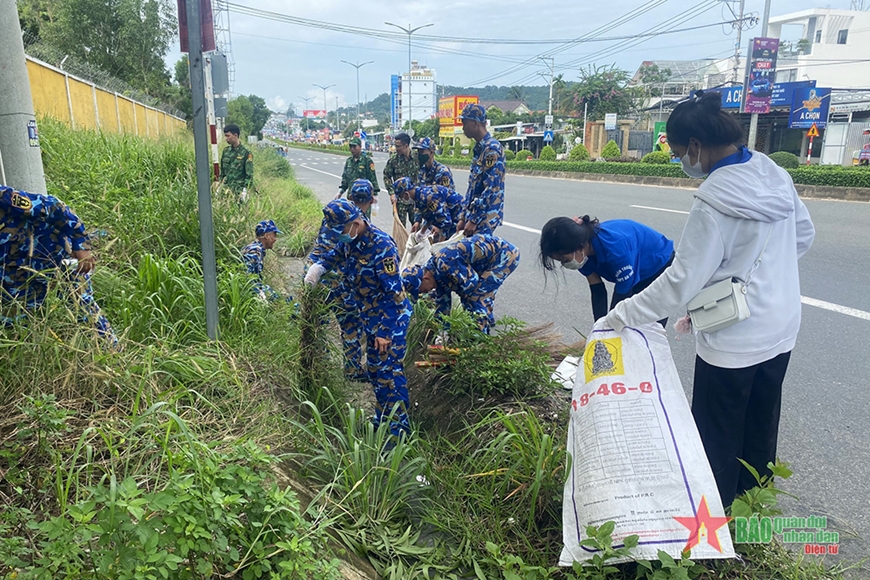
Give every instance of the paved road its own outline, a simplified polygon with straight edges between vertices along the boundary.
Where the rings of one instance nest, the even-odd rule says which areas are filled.
[[[814,246],[800,263],[804,307],[802,331],[786,378],[779,445],[779,456],[792,464],[795,474],[783,487],[801,499],[784,501],[787,516],[827,515],[830,528],[858,533],[861,539],[842,538],[840,552],[852,561],[870,554],[870,339],[870,203],[806,200],[817,230]],[[587,331],[593,324],[588,286],[580,274],[550,276],[547,280],[537,262],[538,231],[551,216],[588,214],[602,219],[628,218],[643,222],[677,241],[692,201],[691,190],[587,182],[508,175],[506,188],[505,223],[498,233],[519,247],[522,253],[521,264],[500,290],[495,315],[511,315],[533,324],[554,321],[567,338]],[[342,156],[291,149],[290,158],[299,180],[313,189],[324,202],[337,191],[344,160]],[[676,341],[672,327],[668,331],[675,359],[686,393],[691,396],[694,343],[691,337]],[[392,232],[392,222],[387,198],[374,222],[388,232]],[[467,180],[467,171],[453,170],[457,186],[462,191]],[[380,180],[385,154],[374,154]]]

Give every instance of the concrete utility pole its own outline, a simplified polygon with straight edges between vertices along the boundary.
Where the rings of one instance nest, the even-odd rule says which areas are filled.
[[[408,109],[409,113],[408,118],[408,133],[412,138],[414,134],[411,124],[413,120],[412,113],[412,90],[411,69],[412,65],[411,52],[411,37],[413,33],[425,27],[434,26],[434,22],[413,28],[412,29],[410,23],[407,28],[389,22],[385,22],[386,25],[389,25],[397,28],[408,34]]]
[[[548,114],[552,116],[553,108],[553,96],[554,74],[554,58],[551,57],[549,60],[550,62],[548,66],[550,71],[549,89],[549,93]],[[547,59],[542,56],[542,60],[546,63]]]
[[[736,84],[739,80],[740,56],[742,40],[742,33],[744,22],[743,23],[745,4],[745,0],[740,0],[739,7],[739,12],[737,26],[737,35],[735,49],[735,59],[732,76],[732,83]]]
[[[0,1],[0,38],[6,39],[0,46],[0,88],[0,176],[4,185],[38,194],[47,192],[30,86],[16,1]]]
[[[186,9],[188,26],[190,79],[192,94],[193,124],[199,217],[201,236],[206,315],[207,334],[210,339],[215,340],[219,339],[218,318],[218,303],[214,233],[210,186],[208,123],[205,90],[204,62],[202,48],[202,29],[200,17],[200,0],[187,0]]]
[[[340,61],[344,63],[354,67],[356,69],[357,93],[357,106],[356,110],[357,124],[357,131],[361,131],[360,116],[360,96],[359,73],[359,69],[365,65],[373,63],[375,61],[369,61],[362,63],[354,63],[344,60]]]
[[[747,147],[751,150],[755,150],[756,146],[758,123],[758,113],[753,113],[750,120],[750,124]],[[767,36],[770,10],[771,4],[771,0],[765,0],[765,4],[762,23],[761,36],[763,38]],[[744,86],[744,99],[748,87]]]

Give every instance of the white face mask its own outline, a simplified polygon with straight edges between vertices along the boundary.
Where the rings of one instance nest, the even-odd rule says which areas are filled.
[[[700,158],[700,148],[699,146],[698,155],[698,160],[695,164],[691,164],[688,149],[685,155],[681,157],[681,163],[683,171],[691,178],[695,178],[698,179],[706,177],[708,173],[703,170]]]
[[[573,256],[576,254],[576,250],[572,256],[572,260],[562,263],[562,267],[569,270],[578,270],[584,266],[588,260],[588,256],[584,255],[582,261],[576,261]]]

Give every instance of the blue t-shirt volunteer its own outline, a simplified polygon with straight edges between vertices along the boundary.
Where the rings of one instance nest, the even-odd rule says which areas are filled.
[[[595,273],[605,280],[615,284],[615,291],[620,294],[628,294],[634,286],[662,270],[671,258],[674,250],[673,242],[660,233],[642,224],[629,220],[609,220],[601,223],[598,235],[592,238],[591,243],[595,255],[590,256],[580,271],[585,277]]]

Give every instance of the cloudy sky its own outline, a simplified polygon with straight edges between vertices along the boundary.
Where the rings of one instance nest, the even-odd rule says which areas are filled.
[[[716,24],[733,18],[728,6],[738,11],[738,2],[727,4],[719,0],[596,0],[580,2],[573,0],[439,0],[419,1],[353,0],[228,0],[235,74],[234,93],[262,95],[273,110],[285,110],[292,103],[301,111],[304,97],[311,97],[307,108],[323,108],[323,90],[312,85],[336,85],[326,91],[328,109],[356,103],[356,74],[354,68],[340,61],[375,62],[360,69],[360,98],[363,102],[389,90],[390,75],[407,70],[407,36],[384,22],[414,27],[431,23],[435,25],[416,33],[412,45],[412,58],[436,70],[438,84],[462,86],[546,84],[536,73],[547,70],[545,63],[522,64],[548,52],[554,52],[556,70],[567,80],[576,80],[580,66],[613,64],[633,72],[644,59],[689,60],[708,57],[721,58],[733,54],[736,34],[730,25]],[[381,38],[279,21],[285,16],[376,31],[397,33],[397,37]],[[577,44],[509,44],[498,42],[475,44],[461,40],[467,38],[524,41],[564,41],[592,34],[611,39]],[[812,0],[774,0],[770,14],[774,16],[820,6]],[[703,28],[634,39],[613,39],[670,29],[695,28]],[[746,0],[746,12],[762,16],[763,0]],[[451,38],[450,42],[417,41],[416,34]],[[833,0],[822,7],[849,9],[849,0]],[[785,28],[783,40],[799,40],[800,30]],[[743,44],[760,33],[760,25],[743,34]],[[271,19],[242,13],[251,9],[270,12]],[[178,53],[168,56],[174,63]]]

